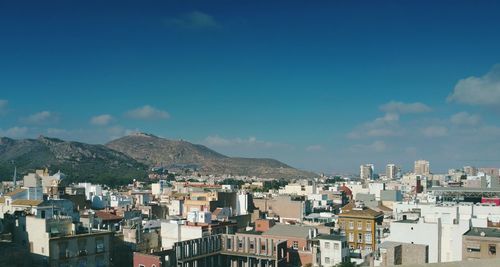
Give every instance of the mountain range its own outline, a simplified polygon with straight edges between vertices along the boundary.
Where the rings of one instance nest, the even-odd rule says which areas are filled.
[[[0,138],[0,180],[12,180],[14,165],[16,166],[19,174],[18,179],[22,179],[21,175],[33,170],[46,167],[53,171],[61,170],[67,177],[67,182],[76,182],[85,181],[109,184],[124,184],[135,178],[145,178],[149,168],[153,166],[162,166],[174,171],[195,170],[204,174],[223,174],[253,176],[268,178],[306,178],[315,177],[314,173],[298,170],[274,159],[248,158],[229,157],[221,154],[204,146],[184,141],[171,140],[144,133],[136,133],[112,141],[104,145],[87,144],[80,142],[67,141],[41,136],[36,139],[13,139],[5,137]]]

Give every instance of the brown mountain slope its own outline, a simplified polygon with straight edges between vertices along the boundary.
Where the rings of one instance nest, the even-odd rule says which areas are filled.
[[[278,178],[306,178],[315,177],[314,173],[298,170],[274,159],[244,158],[235,158],[226,156],[212,150],[202,145],[193,144],[185,141],[178,141],[170,140],[143,133],[138,133],[117,139],[106,144],[106,146],[122,153],[143,163],[151,166],[160,165],[173,169],[192,168],[204,173],[217,174],[226,174]]]

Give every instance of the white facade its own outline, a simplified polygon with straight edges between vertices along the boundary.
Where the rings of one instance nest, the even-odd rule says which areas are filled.
[[[249,194],[247,193],[242,193],[238,195],[236,215],[245,215],[249,213],[248,208],[249,210],[249,201],[250,203]]]
[[[315,194],[317,193],[317,189],[315,184],[311,185],[291,184],[287,184],[283,189],[279,189],[279,194],[297,195],[306,196],[311,194]]]
[[[102,195],[102,186],[100,185],[96,185],[89,183],[80,183],[79,182],[78,187],[82,187],[86,189],[85,190],[86,199],[92,201],[93,197],[96,196]]]
[[[167,222],[161,222],[161,244],[163,249],[172,249],[176,242],[184,241],[199,238],[203,235],[201,227],[189,226],[184,225],[182,221],[171,221]]]
[[[381,191],[385,190],[385,183],[370,183],[369,182],[368,187],[369,194],[371,194],[375,195],[376,200],[380,200],[380,197]]]
[[[319,249],[320,253],[317,254],[315,259],[314,266],[329,267],[335,266],[338,264],[343,262],[349,255],[349,249],[346,242],[344,237],[337,240],[318,238],[319,245]]]
[[[173,215],[176,216],[181,216],[183,213],[183,205],[184,201],[182,200],[172,199],[174,200],[170,200],[170,201],[167,205],[168,209],[168,213],[171,217]]]
[[[127,207],[130,208],[133,206],[133,200],[131,197],[122,195],[111,195],[110,198],[110,206],[114,208],[121,208],[126,209]]]

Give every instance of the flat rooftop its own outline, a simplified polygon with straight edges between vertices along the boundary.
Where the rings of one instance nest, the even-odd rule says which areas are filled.
[[[477,227],[473,227],[473,228],[464,234],[464,235],[468,236],[485,237],[491,237],[500,238],[500,229],[494,228],[487,228]]]

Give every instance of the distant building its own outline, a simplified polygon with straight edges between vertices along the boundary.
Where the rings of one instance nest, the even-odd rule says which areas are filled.
[[[476,167],[472,166],[464,166],[463,169],[464,173],[469,176],[477,176],[478,174],[478,169]]]
[[[362,164],[364,165],[360,165],[360,179],[364,181],[371,180],[373,180],[374,176],[374,165],[372,164]]]
[[[397,178],[398,170],[397,166],[394,164],[387,164],[386,169],[386,175],[387,179],[395,179]]]
[[[429,161],[425,160],[416,160],[414,164],[414,173],[417,175],[429,175],[430,173],[430,166]]]

